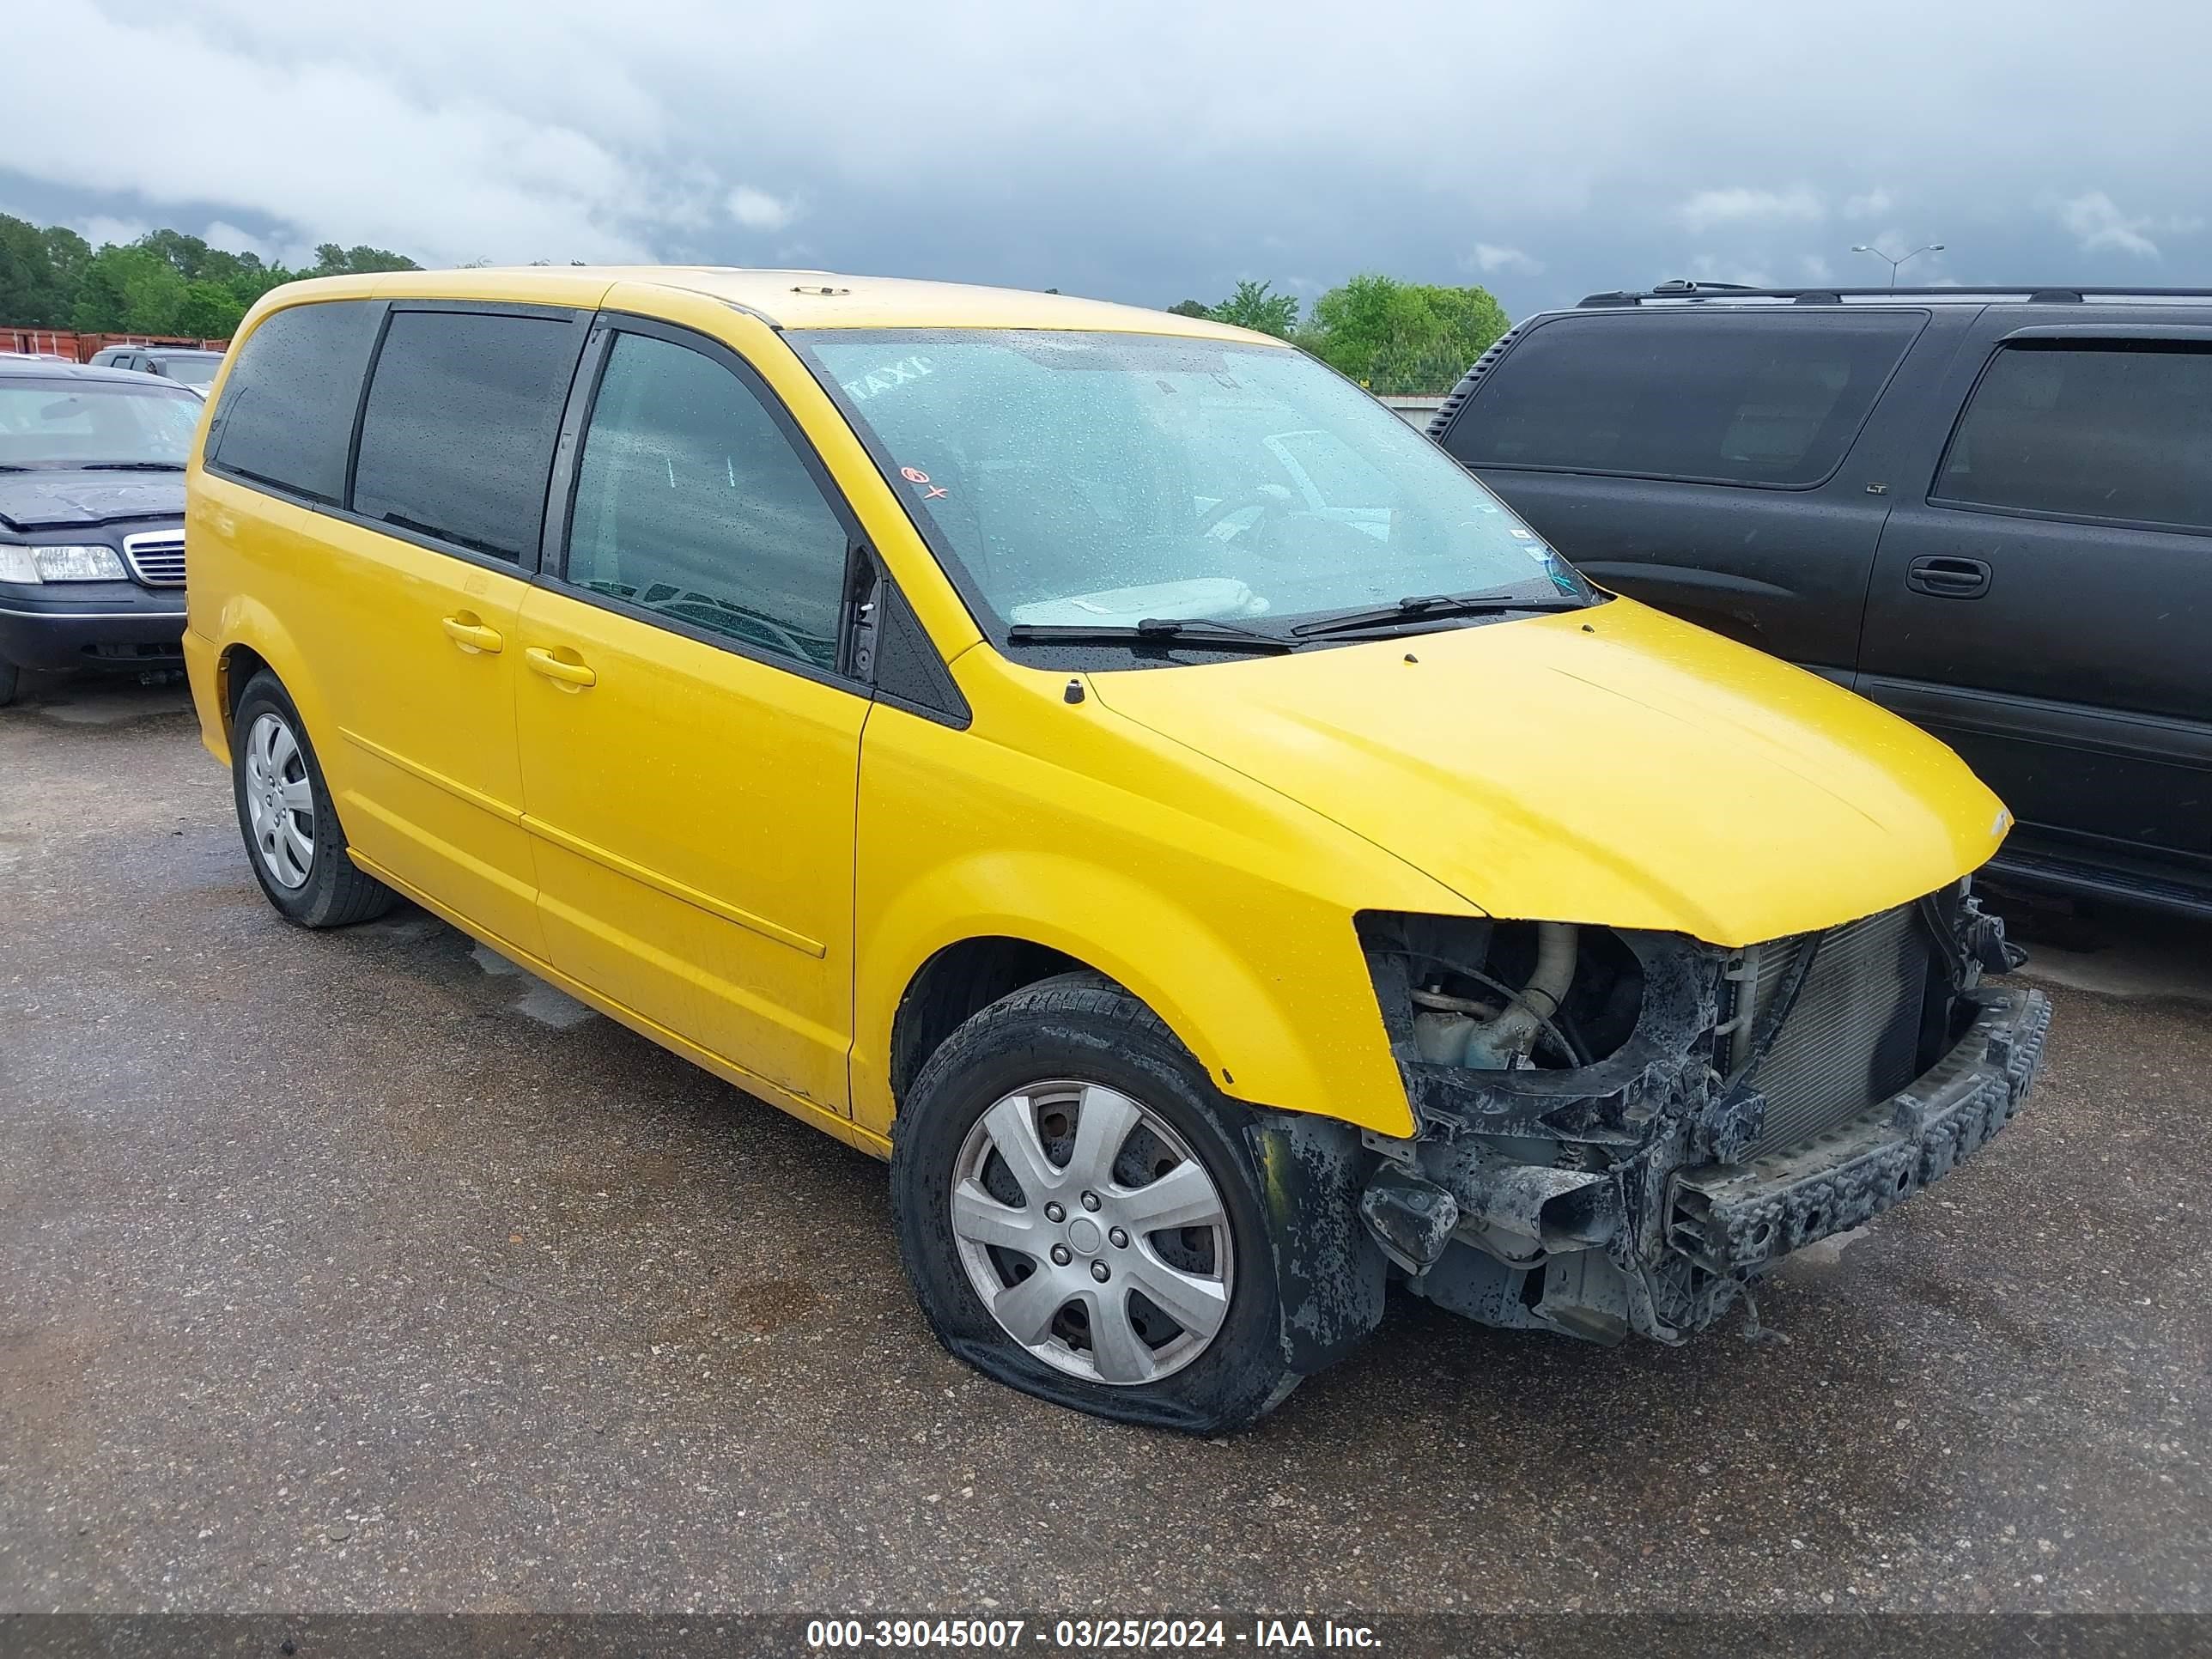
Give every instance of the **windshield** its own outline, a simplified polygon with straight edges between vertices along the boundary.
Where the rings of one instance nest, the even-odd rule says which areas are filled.
[[[167,378],[189,385],[205,386],[211,382],[222,360],[219,353],[155,356],[154,360],[158,372]]]
[[[1248,627],[1395,604],[1411,596],[1478,592],[1587,599],[1590,591],[1528,528],[1424,436],[1298,350],[1169,337],[1015,331],[817,331],[796,336],[967,594],[999,626],[1123,626],[1153,618],[1237,620]]]
[[[73,467],[93,464],[141,463],[184,465],[204,404],[195,394],[153,384],[139,386],[91,380],[19,380],[0,379],[0,468]]]

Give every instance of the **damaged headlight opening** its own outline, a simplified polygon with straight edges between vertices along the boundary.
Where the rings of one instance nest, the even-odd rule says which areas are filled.
[[[2038,994],[1978,989],[1984,968],[2002,971],[2017,958],[1964,884],[1836,928],[1733,950],[1672,934],[1564,923],[1368,912],[1358,919],[1361,942],[1418,1128],[1409,1140],[1368,1134],[1376,1162],[1359,1203],[1366,1227],[1417,1293],[1480,1321],[1613,1342],[1632,1332],[1672,1343],[1714,1322],[1779,1254],[1867,1219],[1944,1172],[2018,1109],[2049,1013]]]

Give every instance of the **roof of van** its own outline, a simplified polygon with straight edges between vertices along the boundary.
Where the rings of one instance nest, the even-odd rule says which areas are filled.
[[[597,307],[621,285],[636,283],[692,292],[742,308],[782,329],[1006,327],[1169,334],[1279,345],[1273,337],[1204,319],[1093,300],[1010,289],[799,270],[767,270],[684,265],[479,268],[315,279],[271,291],[276,304],[311,298],[465,299]]]

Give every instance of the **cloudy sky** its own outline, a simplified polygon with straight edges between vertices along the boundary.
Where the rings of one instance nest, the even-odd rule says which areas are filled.
[[[1855,3],[1435,0],[1354,5],[1312,0],[386,0],[380,6],[263,0],[38,0],[12,14],[0,210],[116,240],[163,224],[289,260],[323,240],[394,247],[426,263],[674,260],[802,265],[1038,286],[1147,303],[1217,299],[1248,276],[1310,296],[1358,270],[1492,286],[1515,315],[1598,289],[1685,276],[1780,283],[1885,280],[1887,269],[1850,245],[1948,245],[1906,268],[1919,280],[2212,283],[2206,155],[2212,153],[2212,8],[2200,0],[1855,0]]]

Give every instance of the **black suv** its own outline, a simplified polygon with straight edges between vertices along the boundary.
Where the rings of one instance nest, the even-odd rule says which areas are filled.
[[[16,695],[19,668],[155,671],[179,668],[185,619],[184,471],[204,404],[198,394],[141,374],[42,359],[0,356],[0,705]]]
[[[2010,804],[2020,824],[1994,868],[2038,884],[2212,915],[2212,290],[2058,289],[1755,289],[1675,283],[1646,293],[1606,293],[1519,324],[1479,360],[1436,415],[1429,432],[1594,580],[1850,686],[1943,738]]]
[[[155,374],[194,388],[204,396],[224,359],[222,351],[203,349],[126,345],[103,349],[91,357],[92,365]]]

